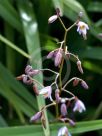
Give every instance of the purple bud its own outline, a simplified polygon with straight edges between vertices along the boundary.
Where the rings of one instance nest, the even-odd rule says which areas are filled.
[[[28,85],[30,85],[34,82],[30,79],[29,79],[28,75],[23,74],[22,77],[23,84],[24,83]]]
[[[51,51],[47,56],[48,59],[53,57],[54,53],[54,51]]]
[[[36,75],[40,73],[40,70],[33,70],[27,74],[30,76],[31,76],[31,77]]]
[[[33,70],[32,66],[28,65],[27,65],[25,69],[25,72],[28,76],[30,71],[31,72]]]
[[[77,86],[80,80],[77,78],[75,78],[73,82],[73,86]]]
[[[75,126],[75,122],[74,121],[70,119],[69,122],[69,123],[71,126]]]
[[[67,108],[65,103],[62,103],[61,106],[61,114],[62,116],[66,116],[67,114]]]
[[[83,79],[81,82],[82,87],[86,89],[88,89],[89,88],[87,84]]]
[[[83,74],[83,70],[81,65],[81,61],[79,59],[77,62],[78,70],[81,71],[79,72]]]
[[[42,114],[41,110],[39,113],[38,111],[35,115],[30,118],[30,122],[34,122],[40,119],[42,115]]]
[[[55,96],[57,104],[58,103],[61,101],[61,98],[59,94],[59,89],[56,89],[55,92]]]
[[[57,21],[58,16],[57,18],[57,15],[55,15],[51,16],[48,20],[48,23],[53,23],[56,19]]]
[[[62,60],[62,55],[61,51],[58,51],[57,55],[56,53],[55,61],[55,65],[56,67],[59,66]]]

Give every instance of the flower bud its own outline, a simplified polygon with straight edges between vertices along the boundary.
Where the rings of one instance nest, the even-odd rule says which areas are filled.
[[[56,89],[55,92],[55,96],[57,104],[58,103],[61,101],[61,97],[59,95],[59,89]]]
[[[15,78],[18,80],[22,80],[22,78],[23,80],[22,75],[18,76]]]
[[[39,74],[40,70],[33,70],[27,74],[32,77],[38,74]]]
[[[83,16],[83,12],[79,12],[79,17],[81,18]]]
[[[28,84],[26,85],[30,85],[34,82],[30,79],[29,79],[28,75],[23,74],[22,76],[23,80],[22,78],[23,83]]]
[[[39,113],[38,111],[35,115],[30,118],[30,122],[34,122],[40,119],[42,115],[42,114],[41,110]]]
[[[59,50],[57,54],[56,53],[55,62],[54,63],[56,67],[59,66],[62,60],[62,54]]]
[[[61,114],[62,116],[66,116],[67,114],[67,108],[65,103],[62,103],[61,106]]]
[[[88,89],[89,88],[87,84],[83,79],[81,82],[81,84],[84,89]]]
[[[54,53],[54,51],[51,51],[47,56],[48,59],[53,57]]]
[[[55,15],[51,16],[48,20],[48,23],[53,23],[56,19],[57,21],[58,16],[57,18],[57,15]]]
[[[77,86],[80,80],[77,78],[75,78],[73,82],[73,86]]]
[[[32,66],[28,65],[27,65],[25,69],[25,72],[28,76],[30,71],[31,72],[33,70]]]
[[[77,62],[78,70],[81,71],[79,72],[83,74],[83,70],[81,65],[81,61],[79,59]]]
[[[69,122],[69,123],[71,126],[75,126],[75,122],[74,121],[70,119]]]

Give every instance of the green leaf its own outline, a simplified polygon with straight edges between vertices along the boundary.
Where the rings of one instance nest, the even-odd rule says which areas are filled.
[[[38,26],[34,13],[31,3],[30,5],[28,0],[24,1],[23,0],[19,0],[18,2],[18,6],[20,13],[21,19],[23,24],[25,37],[28,50],[29,53],[31,57],[31,66],[32,64],[33,68],[40,69],[42,68],[41,57],[41,51],[40,42],[38,30]],[[45,99],[40,96],[37,97],[39,109],[40,111],[41,109],[45,104]],[[46,136],[50,135],[49,126],[48,121],[47,114],[45,111],[46,121],[46,127],[48,128],[44,129],[44,132]],[[43,84],[43,79],[42,74],[41,74],[36,77],[36,78],[39,82]]]
[[[15,50],[19,53],[27,58],[30,58],[30,56],[25,52],[21,49],[19,48],[14,44],[7,39],[1,35],[0,36],[0,41],[1,41],[11,48]]]
[[[87,10],[93,12],[102,12],[102,2],[97,2],[99,1],[95,2],[90,2],[88,5]]]
[[[0,16],[12,26],[18,30],[18,31],[22,33],[22,26],[20,20],[20,19],[17,12],[14,7],[10,2],[10,0],[0,0]]]
[[[3,118],[1,114],[0,115],[0,127],[7,127],[8,125],[4,118]],[[0,110],[1,110],[1,109],[0,108]]]
[[[83,57],[81,58],[86,58],[95,59],[102,60],[102,47],[92,47],[88,46],[87,48],[86,46],[86,49],[78,51],[79,56]]]
[[[84,61],[83,63],[83,67],[87,69],[102,75],[102,68],[99,66],[89,61]]]
[[[38,135],[41,136],[45,136],[42,133],[42,129],[41,125],[32,125],[30,126],[26,126],[16,127],[4,128],[0,128],[0,135],[7,136],[24,136],[22,135],[27,136],[33,136],[34,134],[38,136]],[[102,129],[102,120],[93,120],[95,121],[90,121],[80,122],[76,123],[76,126],[75,127],[71,127],[67,125],[67,126],[69,130],[70,133],[71,131],[71,134],[76,134],[81,133],[98,130]],[[56,136],[60,127],[61,127],[65,124],[61,123],[57,123],[50,125],[51,129],[51,134],[52,136]]]

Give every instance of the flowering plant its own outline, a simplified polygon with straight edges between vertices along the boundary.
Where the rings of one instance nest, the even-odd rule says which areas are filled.
[[[57,107],[57,113],[56,117],[57,121],[61,121],[65,123],[68,122],[71,126],[75,126],[75,122],[70,118],[68,117],[67,112],[68,114],[67,110],[72,103],[75,105],[72,107],[72,111],[75,112],[77,111],[81,113],[86,110],[84,103],[76,96],[70,91],[66,89],[67,85],[68,85],[72,82],[73,82],[73,86],[77,86],[80,83],[83,88],[88,89],[88,86],[86,82],[82,79],[77,77],[73,77],[70,79],[64,84],[63,85],[62,78],[62,71],[64,63],[64,60],[69,61],[72,55],[76,61],[77,66],[80,73],[83,74],[83,70],[82,67],[81,62],[78,56],[70,52],[69,53],[68,47],[66,44],[67,35],[70,30],[75,26],[77,26],[77,32],[82,35],[85,40],[87,39],[87,30],[89,30],[89,28],[87,24],[81,21],[80,20],[82,16],[82,12],[80,12],[77,19],[74,24],[67,28],[66,27],[61,18],[60,11],[59,9],[56,9],[56,14],[52,16],[48,19],[48,22],[49,24],[55,22],[53,21],[59,20],[64,30],[65,31],[63,40],[57,44],[60,44],[60,47],[52,51],[47,55],[47,59],[53,58],[55,67],[58,67],[59,71],[60,72],[56,72],[51,69],[45,68],[47,69],[34,69],[29,65],[26,66],[25,70],[25,74],[21,74],[23,75],[17,77],[18,80],[22,80],[25,84],[30,85],[32,85],[32,87],[36,95],[41,95],[44,99],[48,99],[47,98],[51,101],[51,103],[41,108],[42,109],[30,118],[30,122],[35,122],[40,119],[44,128],[46,129],[46,121],[44,113],[44,110],[48,108],[49,107],[53,106]],[[47,86],[44,86],[34,78],[34,76],[39,74],[44,71],[49,71],[55,74],[56,76],[54,81],[51,85]],[[58,136],[63,136],[61,135],[69,136],[71,135],[66,126],[63,127],[58,130]],[[69,94],[68,96],[66,95],[67,96],[63,98],[62,95],[63,92],[65,92]],[[58,104],[60,108],[60,117],[59,115],[58,108]],[[39,85],[43,88],[39,90],[37,86]],[[54,93],[55,99],[52,96],[53,92]],[[56,87],[53,91],[53,87],[55,85]],[[69,96],[70,94],[70,97],[67,97]]]

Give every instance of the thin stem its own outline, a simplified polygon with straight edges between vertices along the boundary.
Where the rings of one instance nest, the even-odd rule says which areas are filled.
[[[58,75],[59,73],[54,71],[50,69],[44,68],[46,69],[40,69],[38,70],[45,71],[49,71],[53,73]]]
[[[78,56],[77,56],[72,53],[68,53],[70,52],[66,53],[72,56],[77,59],[77,62],[79,60]]]
[[[66,31],[66,28],[63,22],[59,16],[58,18],[59,20],[65,31]]]
[[[62,89],[66,89],[64,88],[72,81],[77,78],[77,79],[81,81],[83,79],[81,79],[77,77],[74,77],[72,78],[66,82],[66,83],[63,87]]]
[[[75,22],[75,23],[65,30],[67,31],[67,32],[71,29],[76,25],[78,21]]]
[[[61,91],[62,86],[62,82],[61,75],[63,67],[64,62],[64,58],[62,58],[62,60],[59,72],[59,79],[60,91]],[[64,50],[65,52],[66,44],[67,31],[65,31],[64,38]]]
[[[74,97],[75,99],[75,95],[69,91],[68,90],[62,89],[64,91],[68,93]]]
[[[52,103],[47,105],[43,107],[41,111],[42,111],[47,108],[51,106],[56,105],[56,103],[54,102]]]
[[[28,76],[30,79],[38,84],[42,87],[44,87],[40,82],[35,79],[31,78],[33,77]]]

